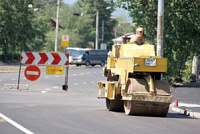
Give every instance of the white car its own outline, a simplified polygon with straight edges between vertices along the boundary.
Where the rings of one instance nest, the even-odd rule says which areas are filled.
[[[70,47],[66,48],[66,53],[70,54],[69,55],[69,64],[73,64],[73,58],[72,58],[74,53],[78,50],[84,50],[84,48],[83,48]]]

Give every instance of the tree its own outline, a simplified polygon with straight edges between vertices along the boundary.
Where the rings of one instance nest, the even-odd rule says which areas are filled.
[[[111,19],[111,14],[114,10],[112,6],[113,6],[113,3],[102,0],[78,0],[77,5],[82,13],[91,17],[92,20],[86,25],[91,25],[93,28],[91,32],[91,35],[88,41],[92,41],[95,42],[95,36],[96,18],[96,12],[97,10],[99,11],[99,36],[99,42],[102,43],[107,43],[107,44],[110,48],[112,44],[112,40],[114,37],[113,29],[116,24],[117,24],[116,20]],[[100,29],[104,29],[102,30],[100,30]],[[103,35],[103,39],[102,37]]]
[[[164,29],[164,56],[168,58],[168,76],[172,78],[173,77],[177,77],[182,78],[186,63],[189,60],[195,55],[198,55],[200,50],[198,43],[200,39],[200,23],[199,19],[200,7],[200,0],[194,0],[193,1],[187,0],[165,0],[165,6]],[[150,41],[155,42],[156,38],[157,20],[157,6],[158,0],[117,0],[119,6],[121,6],[130,11],[131,16],[133,17],[133,21],[137,23],[137,25],[145,28],[145,38]]]
[[[118,24],[115,28],[115,37],[123,36],[124,34],[128,33],[132,33],[134,28],[134,23],[130,22],[127,21],[125,17],[126,16],[120,16],[116,18],[116,19],[118,23]]]
[[[36,50],[40,50],[42,47],[41,43],[44,41],[44,36],[43,32],[44,30],[42,26],[43,21],[40,21],[40,19],[36,19],[33,9],[28,7],[29,4],[35,5],[34,4],[33,0],[1,0],[0,5],[0,18],[1,22],[0,23],[0,51],[2,51],[1,58],[4,60],[10,60],[16,58],[16,55],[19,54],[22,50],[27,51]],[[17,58],[19,59],[19,55]]]

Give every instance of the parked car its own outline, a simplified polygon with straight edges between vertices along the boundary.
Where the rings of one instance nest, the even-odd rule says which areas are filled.
[[[99,65],[103,67],[106,63],[108,55],[106,50],[76,50],[78,51],[74,53],[73,56],[73,64],[76,64],[78,66],[83,65],[90,66],[90,65],[92,66]]]

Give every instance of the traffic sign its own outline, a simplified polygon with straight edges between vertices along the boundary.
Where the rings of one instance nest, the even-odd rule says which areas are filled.
[[[46,69],[46,74],[51,74],[62,75],[63,73],[63,66],[47,66]]]
[[[31,65],[27,67],[24,72],[25,76],[28,80],[33,81],[37,80],[40,76],[41,73],[39,67],[38,67],[34,65]]]
[[[69,36],[67,35],[63,35],[62,37],[61,46],[67,46],[68,48],[69,44]]]
[[[69,54],[65,53],[66,54],[62,53],[46,53],[30,52],[22,52],[22,56],[21,63],[26,64],[38,65],[36,64],[45,65],[68,65],[69,61],[68,62],[69,56]]]

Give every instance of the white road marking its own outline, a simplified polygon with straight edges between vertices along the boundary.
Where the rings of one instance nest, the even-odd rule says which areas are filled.
[[[27,129],[22,126],[14,121],[7,117],[1,113],[0,114],[1,119],[2,118],[17,128],[23,132],[27,134],[34,134],[34,133]]]
[[[15,80],[17,79],[10,79],[14,81]]]
[[[49,78],[49,76],[45,76],[45,78]]]
[[[85,73],[88,74],[90,74],[90,72]]]
[[[56,89],[59,87],[56,86],[52,88]]]
[[[91,83],[94,83],[94,81],[91,81]]]
[[[41,93],[46,93],[48,91],[41,91]]]
[[[73,74],[75,76],[78,74]]]
[[[77,85],[79,83],[73,83],[73,85]]]
[[[83,75],[85,74],[81,73],[79,74]]]
[[[52,89],[45,89],[46,91],[50,91]]]
[[[83,84],[87,84],[87,82],[83,82]]]

